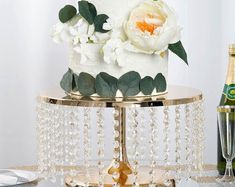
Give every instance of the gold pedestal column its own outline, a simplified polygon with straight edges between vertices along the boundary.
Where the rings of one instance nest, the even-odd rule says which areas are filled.
[[[112,175],[116,174],[117,176],[118,177],[113,177],[113,180],[117,183],[121,185],[125,185],[127,181],[128,177],[128,175],[132,174],[132,170],[128,160],[126,148],[126,108],[116,107],[115,108],[115,112],[114,116],[115,122],[114,126],[115,134],[115,144],[119,145],[118,146],[114,148],[114,156],[117,152],[118,157],[114,159],[111,165],[108,169],[108,174]],[[114,165],[118,165],[118,167],[114,167]]]

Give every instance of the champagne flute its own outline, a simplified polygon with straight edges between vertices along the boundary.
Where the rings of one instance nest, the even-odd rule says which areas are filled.
[[[221,178],[217,179],[218,182],[225,183],[234,183],[235,179],[232,166],[232,161],[235,157],[235,106],[220,106],[217,108],[218,116],[218,120],[219,128],[221,143],[223,157],[226,159],[226,168],[224,176]]]

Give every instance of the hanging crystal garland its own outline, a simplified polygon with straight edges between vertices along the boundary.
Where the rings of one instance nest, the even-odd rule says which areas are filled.
[[[133,182],[133,187],[137,187],[139,186],[138,181],[138,177],[139,161],[139,155],[138,148],[139,144],[138,137],[139,139],[138,134],[139,136],[138,131],[138,113],[137,108],[134,108],[133,119],[132,126],[132,130],[134,131],[132,131],[133,151],[133,173],[134,177]]]
[[[158,123],[158,117],[159,113],[157,108],[152,109],[154,110],[153,122],[155,125],[154,124],[155,132],[155,136],[154,134],[155,140],[154,139],[155,145],[155,158],[156,166],[161,164],[157,162],[161,161],[160,160],[160,154],[159,156],[160,150],[160,123]]]
[[[139,135],[140,143],[140,159],[142,162],[143,165],[146,158],[147,151],[146,150],[146,143],[147,139],[145,134],[146,124],[145,116],[146,114],[146,109],[144,108],[142,108],[140,114],[139,133],[140,131]]]
[[[170,158],[170,126],[169,122],[170,124],[169,111],[169,107],[167,106],[165,106],[163,110],[164,114],[163,124],[164,124],[163,134],[164,134],[164,163],[166,167],[169,167],[170,163],[169,156]],[[169,168],[166,168],[166,175],[165,173],[166,179],[165,184],[168,185],[170,184],[169,177],[170,177],[170,173]]]
[[[199,170],[199,165],[198,161],[199,153],[198,154],[199,148],[199,141],[198,137],[199,131],[199,116],[198,112],[199,110],[198,105],[199,107],[198,102],[194,102],[196,103],[193,103],[193,114],[194,112],[193,121],[193,125],[192,123],[193,127],[192,126],[193,133],[192,131],[193,137],[192,147],[193,149],[192,153],[193,157],[193,161],[192,159],[193,166],[195,170]]]
[[[69,174],[74,177],[77,173],[76,170],[75,166],[76,167],[78,159],[77,158],[77,154],[79,146],[78,144],[79,144],[78,138],[79,136],[79,129],[78,131],[79,126],[77,122],[78,118],[75,109],[75,107],[71,107],[67,109],[68,111],[67,117],[68,117],[66,125],[69,125],[67,126],[68,134],[68,138],[65,139],[69,141],[68,143],[67,141],[67,146],[69,150],[68,155],[68,161],[69,167],[70,165],[72,169],[71,169]]]
[[[65,107],[64,110],[64,119],[65,117],[64,126],[64,139],[65,155],[65,163],[63,164],[68,165],[69,165],[69,154],[70,150],[69,148],[70,144],[69,131],[69,122],[68,124],[69,111],[65,109],[68,107]]]
[[[59,121],[60,119],[59,115],[60,111],[60,107],[58,106],[53,107],[55,108],[54,115],[53,113],[54,117],[54,125],[55,129],[54,142],[54,149],[55,159],[54,157],[55,161],[55,166],[57,166],[61,163],[59,163],[59,159],[60,145],[59,140],[62,138],[60,130],[60,125]]]
[[[90,138],[91,119],[90,112],[91,112],[89,107],[84,107],[83,113],[84,117],[84,127],[83,131],[84,145],[84,156],[85,174],[85,186],[88,187],[89,185],[89,180],[90,176],[89,169],[90,165],[91,149],[91,136]]]
[[[66,117],[65,119],[65,114],[66,108],[63,106],[59,106],[57,115],[58,117],[58,124],[59,128],[57,130],[57,144],[58,154],[57,152],[58,158],[58,164],[56,165],[60,166],[59,170],[59,174],[61,179],[61,185],[65,184],[64,183],[64,178],[65,174],[64,167],[62,167],[66,165],[65,162],[65,128],[64,128]]]
[[[118,170],[120,166],[120,150],[119,139],[121,134],[120,133],[119,129],[120,127],[120,123],[118,119],[120,118],[120,112],[118,108],[115,108],[113,114],[114,112],[114,142],[113,157],[113,161],[112,167],[115,171],[119,171]],[[113,174],[112,172],[112,176],[115,182],[116,181],[118,181],[120,177],[120,174],[118,172],[114,172]],[[119,186],[119,183],[117,182],[113,185],[117,187]]]
[[[175,108],[175,145],[176,143],[175,150],[175,155],[176,171],[176,181],[179,182],[180,182],[181,178],[181,171],[182,173],[181,168],[181,136],[180,119],[180,107],[178,104]]]
[[[50,127],[50,151],[51,149],[50,158],[51,165],[50,172],[50,179],[52,182],[56,182],[56,177],[55,179],[56,173],[56,149],[57,145],[56,138],[56,134],[58,127],[57,121],[58,121],[57,113],[58,111],[58,107],[56,106],[52,106],[50,105],[52,117],[51,115],[50,119],[50,123],[49,121]]]
[[[100,107],[101,108],[98,108],[96,113],[97,117],[97,123],[98,129],[97,127],[98,141],[97,140],[98,148],[98,163],[97,163],[99,171],[99,187],[103,187],[104,185],[104,175],[105,177],[104,170],[104,151],[105,147],[104,136],[104,109]]]
[[[192,165],[192,158],[191,160],[192,152],[192,132],[191,130],[192,126],[190,122],[191,117],[190,112],[190,106],[191,105],[187,104],[185,106],[185,149],[186,153],[185,160],[186,164],[185,175],[186,179],[189,179],[191,177]]]
[[[46,111],[45,115],[46,137],[46,142],[47,140],[46,147],[47,147],[46,150],[47,155],[46,162],[47,169],[46,170],[47,173],[46,178],[51,178],[52,175],[51,174],[52,167],[51,152],[51,146],[52,148],[51,140],[53,135],[54,137],[54,134],[52,134],[52,130],[53,131],[51,127],[52,127],[51,118],[50,114],[53,113],[52,108],[51,109],[50,104],[45,104],[47,105],[46,108],[45,113]]]
[[[81,117],[81,108],[79,107],[74,107],[75,116],[74,120],[75,120],[74,122],[75,126],[75,130],[74,134],[75,138],[74,146],[75,150],[74,155],[75,153],[75,165],[76,167],[80,165],[81,165],[81,146],[80,144],[82,140],[82,133],[81,120],[80,115]],[[79,172],[77,168],[75,172],[75,174],[78,175]]]
[[[45,113],[45,104],[43,103],[38,103],[37,110],[37,135],[38,141],[37,139],[38,145],[38,159],[39,171],[43,178],[47,177],[46,176],[46,156],[46,138],[45,133],[46,135],[45,129],[46,131],[45,117],[44,119]]]
[[[134,108],[130,108],[132,107],[128,108],[128,112],[127,123],[126,127],[127,135],[127,151],[129,160],[131,161],[135,158],[133,158],[134,154],[133,145],[132,147],[133,143],[132,134],[133,130],[133,126],[132,124],[134,120]]]
[[[199,166],[198,167],[200,172],[200,176],[202,174],[203,170],[204,151],[205,140],[204,127],[204,107],[203,105],[204,101],[202,100],[203,101],[199,101],[198,106],[199,104],[198,108],[198,112],[199,120],[198,118],[199,132],[198,136],[199,140],[199,144],[198,157],[198,162]]]
[[[152,187],[156,186],[154,179],[155,179],[156,160],[156,155],[158,154],[155,147],[157,142],[156,141],[156,131],[157,127],[155,119],[156,117],[156,112],[154,108],[150,108],[149,113],[150,111],[150,139],[149,143],[150,149],[150,165],[151,169],[149,173],[150,175],[150,179],[149,186]]]

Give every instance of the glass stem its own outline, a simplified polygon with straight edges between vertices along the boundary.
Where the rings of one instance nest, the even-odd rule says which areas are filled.
[[[234,175],[232,167],[232,160],[230,159],[228,159],[226,160],[227,164],[226,162],[226,167],[225,176],[228,176],[233,177]]]

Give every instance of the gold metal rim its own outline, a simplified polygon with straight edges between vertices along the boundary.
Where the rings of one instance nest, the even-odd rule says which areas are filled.
[[[231,56],[235,56],[235,44],[231,44],[230,46],[229,44],[229,53]]]
[[[217,108],[217,112],[224,113],[228,113],[235,112],[235,106],[231,106],[227,105],[228,106],[218,106]]]
[[[67,178],[66,185],[65,183],[66,187],[85,187],[88,185],[84,184],[84,182],[79,182],[74,184],[74,182],[70,179]],[[166,185],[162,184],[155,184],[154,187],[175,187],[175,180],[172,179],[168,181],[171,183]],[[98,183],[94,184],[96,183],[90,183],[89,182],[88,187],[98,187],[99,185]],[[140,187],[149,187],[150,184],[146,184],[148,183],[144,184],[139,184]],[[129,185],[121,185],[119,186],[126,187],[130,187],[134,186],[131,184],[127,184]],[[104,184],[104,187],[113,187],[113,185],[111,184]]]
[[[70,96],[66,96],[63,92],[62,96],[59,96],[48,93],[42,95],[38,97],[38,101],[53,104],[71,106],[94,107],[104,107],[108,108],[119,107],[155,107],[164,106],[179,105],[192,103],[203,99],[203,95],[201,91],[193,88],[189,88],[181,86],[169,86],[168,93],[164,95],[152,96],[135,97],[123,98],[114,98],[116,99],[93,97],[85,97],[81,98],[77,97],[76,99]]]

